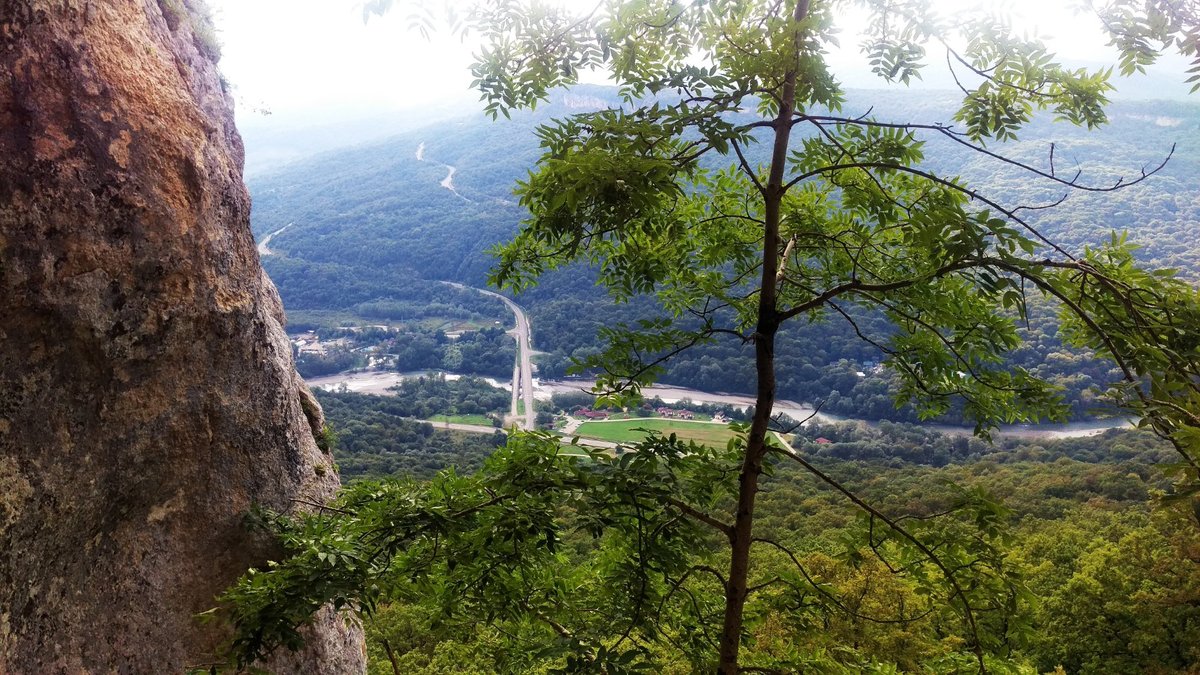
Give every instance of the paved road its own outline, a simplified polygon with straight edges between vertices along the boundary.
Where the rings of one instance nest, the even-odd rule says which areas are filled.
[[[498,431],[503,431],[505,430],[490,426],[448,422],[436,420],[418,420],[418,421],[430,424],[436,429],[459,431],[473,433],[492,434]]]
[[[457,431],[469,433],[494,434],[497,430],[507,433],[508,429],[498,429],[494,427],[478,425],[456,423],[434,420],[416,420],[432,425],[435,429]],[[578,441],[578,445],[602,449],[617,449],[618,443],[581,437]]]
[[[456,172],[456,167],[449,165],[433,162],[448,169],[448,175],[440,182],[440,186],[448,190],[465,202],[472,203],[472,200],[468,199],[456,190],[453,183],[453,177]],[[422,162],[426,161],[424,157],[425,147],[425,143],[421,142],[417,148],[416,153],[416,160]]]
[[[265,256],[272,255],[275,253],[269,248],[269,244],[272,238],[281,233],[293,225],[293,223],[288,223],[287,225],[265,236],[261,242],[257,245],[257,249],[260,256]]]
[[[498,298],[513,312],[516,320],[515,337],[517,341],[517,354],[513,378],[513,394],[511,415],[514,419],[518,417],[518,400],[524,400],[524,419],[516,421],[525,429],[530,430],[535,428],[534,394],[531,361],[532,351],[530,341],[531,328],[527,315],[521,307],[506,297],[497,293],[452,282],[443,282],[455,287],[474,290],[480,293]]]

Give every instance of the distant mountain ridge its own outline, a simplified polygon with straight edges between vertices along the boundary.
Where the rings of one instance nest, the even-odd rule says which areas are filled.
[[[488,267],[486,248],[512,235],[525,212],[516,206],[511,190],[540,157],[533,129],[554,117],[622,103],[616,88],[582,86],[556,94],[534,112],[516,112],[512,120],[491,121],[484,116],[448,119],[374,143],[328,152],[248,181],[254,200],[253,229],[258,238],[294,222],[272,245],[289,256],[313,262],[372,266],[401,265],[429,278],[481,283]],[[1172,235],[1178,226],[1200,221],[1200,105],[1174,102],[1119,102],[1112,105],[1111,124],[1095,134],[1045,120],[1030,125],[1020,141],[1004,147],[1005,152],[1036,165],[1046,165],[1050,143],[1056,143],[1057,171],[1064,173],[1084,168],[1083,180],[1102,184],[1120,175],[1134,178],[1142,167],[1156,165],[1177,142],[1176,154],[1163,172],[1144,184],[1112,196],[1075,195],[1062,207],[1032,217],[1072,245],[1092,241],[1112,228],[1132,228],[1134,239],[1145,239],[1148,259],[1163,258],[1189,270],[1200,269],[1200,256]],[[1061,194],[1060,188],[1023,184],[985,158],[963,153],[933,138],[927,152],[932,167],[944,175],[962,175],[1004,197],[1023,195],[1045,199]],[[845,110],[853,115],[871,109],[880,119],[951,123],[954,94],[851,91]],[[446,176],[445,165],[455,167],[454,188],[476,204],[466,203],[438,185]],[[424,144],[424,161],[416,159],[416,149]]]

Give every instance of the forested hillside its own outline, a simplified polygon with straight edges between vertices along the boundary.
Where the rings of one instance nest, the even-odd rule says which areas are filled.
[[[512,190],[540,155],[535,127],[556,116],[622,104],[614,89],[580,86],[532,112],[514,111],[511,120],[492,121],[479,114],[448,120],[375,144],[330,153],[250,181],[254,203],[253,230],[258,237],[292,225],[272,242],[272,248],[298,259],[367,268],[410,268],[422,277],[482,284],[490,264],[485,252],[490,246],[511,236],[524,213],[512,198]],[[1006,155],[1050,170],[1052,144],[1055,171],[1066,178],[1080,170],[1085,183],[1107,187],[1123,176],[1127,182],[1161,163],[1176,148],[1165,168],[1148,181],[1118,193],[1074,194],[1060,206],[1029,215],[1047,234],[1079,248],[1115,230],[1130,229],[1134,239],[1146,245],[1143,259],[1190,270],[1200,269],[1200,254],[1186,236],[1200,216],[1200,106],[1187,102],[1114,102],[1108,125],[1092,133],[1045,117],[1024,129],[1019,139],[999,146]],[[1045,204],[1063,195],[1050,184],[1031,184],[1005,164],[956,148],[953,143],[930,133],[927,155],[932,168],[946,176],[960,175],[1005,196],[1009,206]],[[872,112],[881,119],[951,124],[955,95],[923,92],[851,91],[845,111]],[[455,167],[454,192],[440,187],[450,165]]]
[[[505,314],[499,302],[429,281],[445,279],[482,287],[492,264],[487,249],[512,236],[524,213],[510,193],[540,154],[534,128],[554,116],[622,104],[613,89],[581,86],[569,93],[556,93],[549,104],[495,123],[480,116],[440,122],[376,145],[333,153],[250,182],[255,201],[254,230],[259,238],[287,227],[270,240],[273,255],[263,258],[290,311],[339,309],[370,317],[408,319],[434,307],[466,307],[500,319]],[[1069,179],[1078,172],[1083,183],[1102,187],[1138,179],[1170,157],[1163,169],[1145,181],[1118,192],[1073,193],[1055,208],[1027,210],[1024,215],[1048,236],[1077,250],[1109,238],[1111,230],[1127,229],[1145,263],[1174,267],[1190,277],[1200,271],[1200,247],[1194,246],[1193,234],[1200,221],[1200,106],[1186,103],[1126,102],[1112,105],[1109,125],[1092,133],[1044,118],[1024,129],[1018,140],[1002,145],[1005,154]],[[916,420],[913,410],[894,408],[890,376],[878,366],[883,357],[838,316],[826,316],[823,322],[788,329],[780,335],[780,395],[789,399],[823,403],[826,412],[872,419]],[[561,377],[573,361],[597,353],[596,329],[655,315],[650,301],[615,306],[597,286],[590,270],[571,268],[550,273],[518,299],[530,309],[542,376]],[[1053,313],[1035,305],[1025,329],[1029,342],[1011,355],[1012,361],[1060,384],[1075,416],[1103,415],[1094,395],[1114,379],[1111,365],[1062,346]],[[931,168],[946,176],[960,175],[1002,197],[1005,207],[1048,205],[1063,197],[1064,188],[1049,181],[1031,182],[1009,164],[960,149],[953,141],[930,130],[926,151]],[[748,373],[753,351],[734,339],[702,346],[667,364],[662,381],[709,391],[749,392],[739,373]],[[847,112],[872,110],[880,119],[949,123],[955,98],[951,93],[850,92]],[[864,314],[859,327],[874,337],[887,337],[887,324]],[[441,185],[453,166],[452,190]],[[749,150],[760,157],[765,150],[760,143]]]

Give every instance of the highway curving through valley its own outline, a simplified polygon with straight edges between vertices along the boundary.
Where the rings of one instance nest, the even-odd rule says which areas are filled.
[[[257,248],[259,255],[262,256],[274,255],[274,251],[269,248],[270,241],[277,235],[283,232],[292,226],[295,223],[288,223],[287,225],[275,231],[268,234],[258,243]]]
[[[526,313],[521,307],[508,298],[498,293],[453,282],[442,282],[457,288],[473,290],[479,293],[495,297],[501,300],[515,316],[516,328],[512,332],[517,342],[517,352],[514,367],[510,419],[521,428],[531,430],[535,428],[534,391],[532,373],[531,327]],[[523,412],[519,409],[523,404]]]

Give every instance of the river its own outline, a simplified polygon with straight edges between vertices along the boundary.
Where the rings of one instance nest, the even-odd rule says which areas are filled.
[[[333,390],[344,384],[347,390],[359,393],[383,395],[391,394],[388,389],[405,379],[439,373],[450,379],[456,379],[463,376],[439,371],[419,371],[403,373],[392,371],[349,371],[332,375],[306,380],[310,387]],[[1064,424],[1008,425],[999,428],[997,435],[1025,439],[1051,439],[1094,436],[1113,428],[1132,428],[1131,420],[1099,420]],[[753,406],[754,398],[749,395],[707,392],[669,385],[656,385],[643,389],[643,395],[649,398],[658,397],[668,403],[676,403],[686,398],[696,403],[728,404],[743,407]],[[801,421],[811,416],[822,423],[854,422],[878,428],[879,422],[844,417],[818,412],[811,406],[787,400],[776,401],[775,411]],[[553,394],[588,390],[595,382],[588,380],[545,380],[533,379],[534,397],[539,400],[549,400]],[[919,425],[926,429],[952,435],[972,435],[972,427],[929,423]],[[491,378],[484,378],[494,387],[511,390],[511,384]]]
[[[364,394],[391,395],[390,388],[396,386],[406,379],[436,375],[444,376],[448,380],[458,380],[464,375],[432,370],[403,372],[370,370],[342,371],[343,372],[331,375],[305,379],[310,388],[331,391],[340,389],[343,385],[347,391]],[[485,376],[484,380],[493,387],[510,390],[512,385]]]
[[[1027,439],[1050,439],[1094,436],[1113,428],[1132,428],[1133,420],[1095,420],[1062,424],[1002,425],[996,435]],[[643,395],[648,398],[657,397],[668,403],[676,403],[684,399],[697,403],[729,404],[746,408],[755,404],[754,396],[739,394],[706,392],[670,385],[655,385],[643,389]],[[813,406],[782,399],[776,401],[774,409],[775,413],[782,413],[798,421],[811,417],[815,420],[824,423],[854,422],[874,428],[879,426],[879,422],[833,415],[816,411]],[[580,379],[561,381],[549,380],[535,381],[535,389],[540,400],[548,400],[552,394],[586,390],[595,385],[594,381]],[[953,435],[973,435],[973,427],[932,423],[920,423],[921,428]]]

